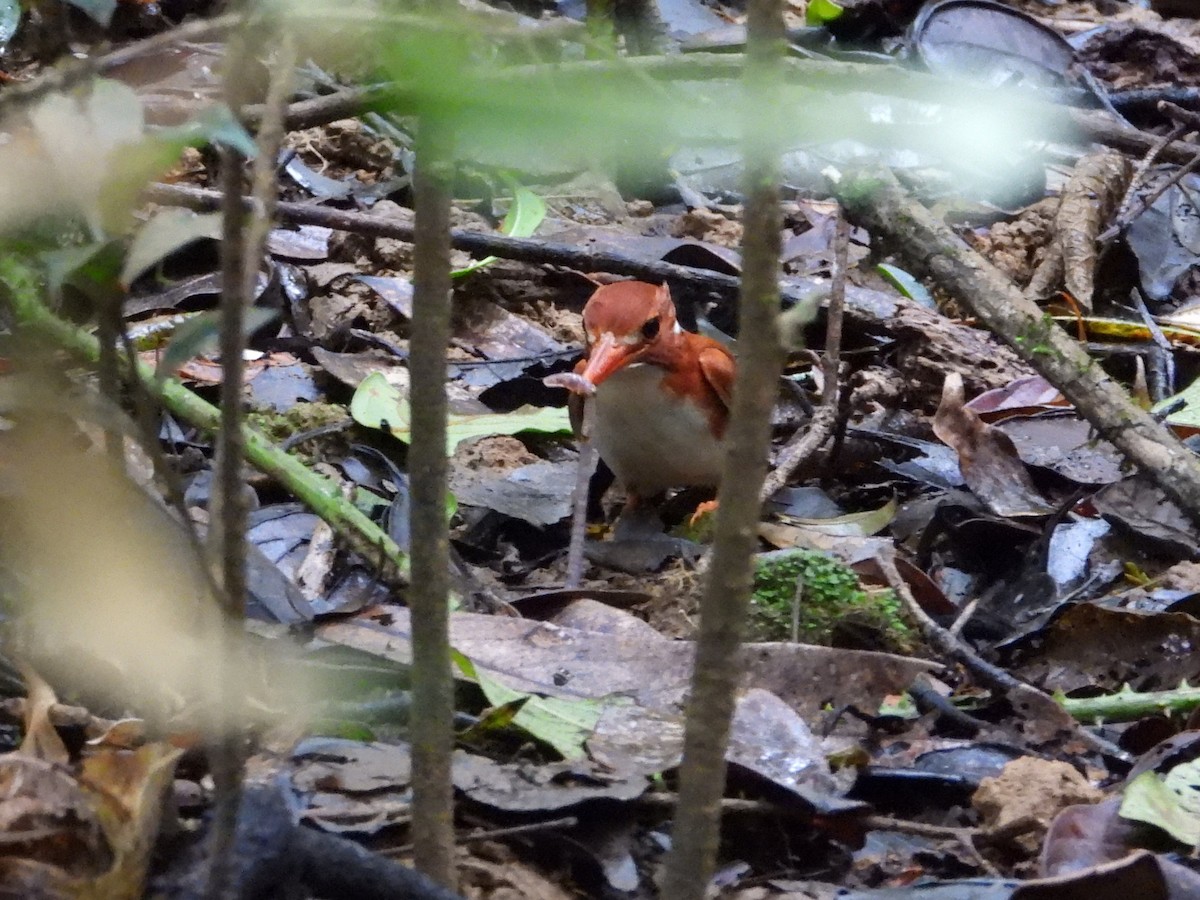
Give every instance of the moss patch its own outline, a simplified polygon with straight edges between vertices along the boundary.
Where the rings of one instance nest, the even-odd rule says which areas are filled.
[[[299,402],[285,412],[262,410],[253,410],[247,414],[247,423],[259,430],[274,443],[280,443],[293,435],[349,419],[347,408],[343,405],[324,403]],[[299,455],[303,456],[311,454],[311,448],[301,447],[298,451]]]
[[[756,640],[791,640],[793,608],[799,578],[804,580],[799,607],[798,639],[805,643],[907,652],[914,643],[912,629],[904,619],[900,602],[890,590],[864,592],[855,573],[845,565],[827,554],[811,549],[761,555],[756,562],[749,626],[751,637]]]

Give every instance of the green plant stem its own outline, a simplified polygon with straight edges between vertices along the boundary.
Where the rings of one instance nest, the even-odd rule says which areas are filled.
[[[778,280],[782,220],[779,199],[780,134],[774,119],[780,88],[779,64],[784,51],[784,27],[780,0],[751,0],[748,9],[748,53],[745,81],[745,215],[742,289],[739,300],[739,364],[733,395],[709,578],[703,599],[687,714],[678,811],[672,831],[674,843],[661,895],[667,900],[702,900],[715,868],[726,770],[725,757],[739,679],[739,653],[752,586],[752,558],[757,542],[760,490],[766,473],[770,434],[770,417],[784,355],[776,325],[781,301]]]
[[[336,484],[308,469],[300,460],[281,450],[254,428],[247,426],[244,430],[247,461],[265,474],[278,481],[332,527],[351,549],[376,565],[385,581],[398,586],[408,579],[408,559],[391,538],[341,494]],[[100,353],[99,341],[85,330],[54,315],[42,302],[42,288],[33,270],[11,258],[0,258],[0,284],[7,288],[7,298],[17,323],[92,365],[97,363]],[[159,381],[149,366],[139,363],[134,373],[148,393],[158,399],[172,414],[210,434],[216,433],[220,426],[220,410],[173,379]],[[130,373],[125,365],[123,374],[128,378]]]
[[[1184,684],[1173,690],[1137,693],[1127,688],[1114,694],[1082,698],[1071,698],[1055,694],[1054,699],[1075,719],[1086,724],[1136,721],[1148,715],[1163,713],[1186,714],[1200,707],[1200,687],[1194,687]]]

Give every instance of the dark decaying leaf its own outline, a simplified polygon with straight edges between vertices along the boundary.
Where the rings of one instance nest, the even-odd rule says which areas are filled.
[[[533,367],[552,363],[559,359],[575,355],[579,351],[555,340],[547,330],[524,317],[516,315],[489,301],[480,300],[457,303],[454,333],[455,344],[484,358],[478,361],[466,360],[452,364],[451,369],[458,381],[473,392],[480,392],[517,378]]]
[[[1012,416],[993,427],[1009,437],[1021,461],[1027,464],[1047,468],[1079,484],[1088,485],[1111,484],[1127,477],[1123,470],[1124,458],[1111,443],[1098,439],[1088,421],[1072,414],[1050,413],[1034,416]]]
[[[1022,86],[1061,88],[1074,58],[1074,50],[1058,33],[1018,10],[984,0],[948,0],[940,3],[926,5],[912,27],[911,38],[922,60],[931,71],[949,77],[966,78],[993,86],[1017,84]]]
[[[662,534],[660,525],[660,533],[649,536],[618,538],[602,541],[589,540],[585,543],[584,554],[586,559],[604,568],[635,575],[659,570],[667,560],[676,558],[691,561],[699,558],[703,551],[703,546],[695,542]]]
[[[289,353],[274,353],[266,358],[267,365],[248,383],[248,400],[253,407],[260,410],[272,410],[276,412],[287,412],[302,402],[313,403],[324,399],[326,395],[313,378],[313,367]]]
[[[1084,804],[1067,807],[1055,818],[1048,831],[1041,851],[1040,870],[1042,875],[1051,877],[1064,875],[1123,858],[1129,853],[1133,845],[1133,825],[1119,816],[1120,798],[1114,797],[1095,804]]]
[[[1015,380],[1005,387],[983,392],[966,403],[966,407],[975,411],[987,422],[992,424],[1015,415],[1027,415],[1050,408],[1066,407],[1070,405],[1059,390],[1039,375],[1032,375]]]
[[[588,800],[607,799],[629,800],[641,795],[650,787],[644,775],[615,772],[587,760],[542,764],[535,768],[523,763],[502,763],[459,750],[455,753],[453,771],[454,785],[468,799],[496,809],[511,812],[541,812],[562,810]]]
[[[1192,684],[1200,675],[1200,656],[1195,651],[1200,645],[1200,621],[1181,613],[1143,613],[1104,607],[1086,602],[1067,609],[1038,635],[1036,648],[1021,652],[1015,674],[1047,689],[1069,692],[1084,688],[1099,688],[1110,693],[1127,684],[1137,691],[1177,686],[1183,679]]]
[[[1162,554],[1181,555],[1189,559],[1200,559],[1200,548],[1193,523],[1162,491],[1147,475],[1139,474],[1107,486],[1092,497],[1092,504],[1100,514],[1120,531],[1149,549]]]
[[[890,457],[879,460],[878,466],[912,481],[943,489],[955,488],[964,484],[957,452],[944,444],[865,428],[850,428],[849,433],[882,442],[886,445],[901,447],[916,452],[911,458],[895,459]]]
[[[326,227],[310,225],[302,225],[295,228],[285,229],[281,228],[273,229],[267,236],[265,245],[268,252],[288,259],[302,261],[323,261],[329,257],[329,245],[332,229]]]
[[[371,834],[409,818],[411,758],[407,745],[316,737],[301,741],[292,752],[291,786],[305,820],[327,831],[338,833]]]
[[[382,372],[388,380],[401,386],[406,391],[408,383],[407,370],[399,360],[382,350],[373,349],[357,353],[339,353],[320,347],[313,347],[311,352],[314,358],[322,368],[337,380],[352,388],[356,388],[372,372]]]
[[[546,619],[558,626],[585,632],[598,632],[624,636],[651,642],[664,638],[653,626],[613,605],[608,604],[614,600],[624,605],[631,605],[636,602],[645,602],[649,597],[639,592],[627,592],[584,590],[578,589],[573,591],[554,592],[560,594],[587,594],[573,600]],[[525,604],[513,604],[526,613],[529,607]],[[542,594],[540,600],[543,606],[550,594]]]
[[[568,348],[552,336],[549,331],[524,317],[516,315],[494,303],[476,299],[469,299],[455,305],[454,339],[457,344],[488,359],[500,361],[542,356],[553,357],[564,353]],[[526,361],[525,367],[533,363]]]
[[[837,793],[836,786],[826,761],[825,747],[801,717],[778,697],[770,692],[759,688],[752,688],[739,697],[735,710],[727,757],[733,763],[798,796]]]
[[[1137,851],[1121,859],[1062,876],[1028,881],[1016,886],[1011,895],[1012,900],[1068,900],[1073,897],[1088,900],[1127,900],[1132,897],[1145,898],[1149,900],[1173,900],[1173,898],[1194,896],[1200,887],[1200,880],[1193,872],[1163,856],[1157,856],[1145,851]]]
[[[151,294],[131,297],[123,303],[123,312],[126,317],[136,317],[148,312],[174,309],[187,302],[199,297],[213,297],[221,293],[221,281],[219,273],[209,273],[188,278],[171,285],[165,289]],[[262,280],[256,291],[260,293],[266,288],[266,278],[262,276]]]
[[[1081,519],[1057,525],[1051,538],[1046,566],[1047,572],[1063,595],[1083,581],[1091,572],[1091,556],[1099,541],[1111,532],[1111,526],[1101,519]],[[1109,580],[1118,576],[1119,566],[1113,566]]]
[[[538,526],[552,525],[570,516],[576,467],[573,461],[565,460],[557,463],[544,461],[525,466],[506,472],[497,472],[491,469],[466,469],[454,467],[449,484],[450,489],[461,505],[487,508]]]
[[[284,172],[298,185],[306,190],[313,196],[319,199],[344,199],[352,194],[354,186],[347,181],[336,180],[315,171],[302,160],[298,155],[292,154],[284,166]]]
[[[640,881],[637,864],[632,851],[636,849],[639,830],[639,822],[635,809],[612,810],[610,815],[593,818],[581,825],[572,836],[574,841],[586,851],[591,858],[600,868],[608,885],[616,891],[629,893],[637,890]]]
[[[404,276],[360,276],[355,279],[376,291],[396,312],[408,319],[412,318],[412,310],[413,288],[411,278]]]
[[[549,620],[585,631],[608,630],[609,626],[597,628],[576,624],[569,619],[560,622],[559,614],[582,603],[589,607],[598,604],[610,608],[620,610],[631,608],[652,599],[650,594],[640,591],[593,588],[576,588],[533,593],[513,598],[512,604],[525,618],[533,620]],[[651,628],[652,634],[662,636],[655,629]]]
[[[944,442],[957,451],[962,475],[974,494],[999,516],[1029,516],[1046,515],[1052,510],[1036,489],[1010,438],[982,421],[977,413],[965,407],[962,377],[955,372],[946,377],[942,398],[933,423],[934,433]]]
[[[139,229],[127,255],[120,277],[121,283],[126,289],[142,275],[169,255],[198,240],[218,240],[221,235],[221,217],[219,213],[199,214],[187,209],[173,208],[159,211]]]
[[[1126,233],[1126,239],[1137,258],[1142,289],[1150,300],[1161,301],[1168,297],[1181,277],[1196,265],[1200,252],[1200,215],[1191,199],[1200,189],[1200,176],[1189,174],[1155,199],[1151,207],[1133,221]],[[1157,183],[1170,176],[1163,170],[1143,188],[1148,191],[1154,190]]]

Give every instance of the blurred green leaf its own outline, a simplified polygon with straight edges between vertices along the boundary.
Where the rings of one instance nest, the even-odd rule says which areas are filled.
[[[570,433],[570,422],[565,408],[523,406],[509,413],[450,414],[447,423],[447,453],[453,453],[458,444],[470,438],[497,435],[510,435],[525,431],[556,433]],[[403,442],[409,442],[411,431],[411,409],[407,399],[377,371],[369,375],[358,385],[350,406],[351,415],[359,424],[388,432]]]
[[[210,311],[194,316],[178,328],[160,358],[155,374],[157,379],[162,380],[172,376],[189,360],[197,356],[215,353],[219,342],[221,316],[218,311]],[[262,307],[252,307],[246,311],[243,332],[248,336],[278,317],[278,311]]]
[[[54,216],[84,221],[96,241],[123,234],[133,222],[132,213],[147,183],[175,163],[183,149],[220,140],[252,153],[253,142],[227,111],[219,108],[182,127],[147,132],[140,101],[132,89],[115,81],[98,79],[84,93],[52,94],[27,112],[33,129],[15,132],[13,138],[0,146],[0,230],[13,231]]]
[[[161,209],[140,228],[131,245],[120,275],[120,282],[127,288],[142,274],[172,253],[197,240],[204,239],[218,240],[221,236],[222,218],[220,213],[201,214],[184,208]]]
[[[805,17],[807,25],[817,27],[821,26],[840,18],[844,11],[843,7],[832,0],[809,0]]]
[[[210,144],[224,146],[237,151],[248,159],[253,159],[257,154],[257,146],[253,138],[225,104],[218,104],[203,111],[193,120],[182,125],[162,130],[157,133],[160,139],[180,150],[189,146],[202,147]]]
[[[1175,766],[1163,776],[1155,771],[1145,771],[1126,786],[1120,808],[1120,817],[1157,826],[1185,845],[1193,847],[1200,843],[1200,761],[1192,760]]]
[[[515,709],[510,721],[532,736],[550,745],[565,759],[576,759],[585,756],[584,743],[593,733],[605,706],[611,701],[546,697],[514,690],[502,684],[486,671],[475,669],[474,676],[494,710],[504,710],[506,715]]]
[[[380,106],[398,114],[437,117],[454,133],[460,159],[530,171],[553,171],[616,165],[631,177],[660,175],[666,156],[704,146],[723,148],[740,143],[744,115],[758,101],[742,81],[743,59],[735,55],[704,54],[577,61],[504,67],[487,34],[459,13],[439,18],[429,15],[407,17],[407,28],[390,30],[379,53],[384,76],[396,85]],[[1022,151],[1021,142],[1050,137],[1064,130],[1061,117],[1049,104],[1039,103],[1015,91],[971,89],[922,73],[828,61],[786,60],[781,69],[781,99],[764,112],[786,140],[807,146],[827,140],[857,139],[888,152],[918,143],[951,159],[968,160],[987,172],[1002,155]]]
[[[509,236],[522,238],[532,236],[545,218],[547,209],[541,197],[525,188],[515,187],[513,200],[501,226],[502,233]],[[489,256],[451,273],[453,277],[462,277],[487,266],[499,259],[494,256]]]
[[[59,249],[39,254],[46,272],[47,283],[51,296],[59,297],[67,284],[72,284],[80,288],[92,299],[113,294],[119,289],[119,275],[123,250],[118,241],[103,240]]]
[[[899,290],[901,294],[927,308],[936,309],[936,304],[931,294],[923,284],[907,271],[891,264],[881,263],[875,267],[882,277]]]

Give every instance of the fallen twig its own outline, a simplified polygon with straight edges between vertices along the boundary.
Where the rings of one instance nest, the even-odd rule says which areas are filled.
[[[784,485],[802,462],[812,456],[834,433],[840,401],[840,358],[846,289],[849,226],[839,209],[834,240],[834,271],[827,307],[825,355],[822,362],[823,386],[821,405],[811,419],[778,454],[775,467],[767,476],[760,493],[760,500],[764,503]]]
[[[577,445],[578,454],[576,480],[574,488],[571,528],[566,569],[565,584],[566,589],[578,588],[581,582],[585,563],[584,550],[587,526],[588,491],[591,477],[596,468],[597,453],[590,437],[594,415],[594,403],[585,398],[582,403],[582,414]]]
[[[1021,681],[1002,669],[984,660],[960,639],[938,624],[922,609],[898,570],[890,553],[880,552],[875,558],[887,583],[901,600],[907,612],[917,624],[925,640],[935,651],[963,665],[980,684],[1007,695],[1014,709],[1025,718],[1036,716],[1049,721],[1059,721],[1093,751],[1126,760],[1131,760],[1128,754],[1077,725],[1052,697]]]
[[[941,285],[972,308],[979,319],[1067,397],[1098,432],[1147,473],[1194,521],[1200,521],[1200,461],[1167,429],[1144,410],[1048,316],[1004,276],[903,190],[889,170],[877,169],[843,178],[834,188],[849,212],[886,240],[898,245],[915,263],[926,268]]]

